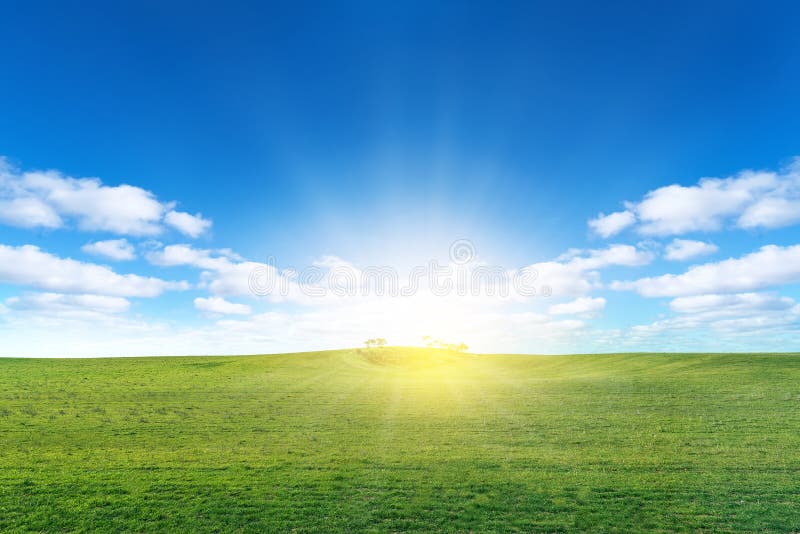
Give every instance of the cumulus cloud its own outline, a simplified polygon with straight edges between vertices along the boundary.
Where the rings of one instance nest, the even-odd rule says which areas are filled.
[[[80,249],[89,254],[100,256],[119,261],[133,260],[136,256],[134,247],[125,239],[119,239],[115,240],[110,240],[88,243]]]
[[[557,258],[565,263],[563,264],[581,271],[600,269],[611,266],[641,266],[650,263],[654,257],[652,252],[628,245],[615,244],[603,249],[593,249],[589,250],[571,249]]]
[[[29,196],[0,200],[0,223],[25,228],[33,228],[37,227],[50,228],[58,228],[63,225],[63,221],[52,207],[37,198]]]
[[[557,304],[549,307],[548,313],[552,315],[563,315],[561,314],[578,315],[584,314],[593,315],[603,310],[606,304],[606,300],[600,297],[596,298],[586,297],[581,297],[569,302]]]
[[[636,220],[634,213],[628,210],[617,212],[606,215],[600,213],[596,218],[589,221],[589,227],[598,235],[604,238],[610,237],[635,224]]]
[[[536,275],[536,283],[541,287],[548,286],[552,291],[552,296],[559,297],[579,296],[601,287],[599,270],[611,266],[640,266],[649,264],[655,256],[650,252],[631,245],[612,245],[604,249],[594,249],[590,250],[572,249],[552,261],[540,262],[531,265],[525,268]]]
[[[160,202],[153,193],[139,187],[125,184],[114,186],[105,185],[99,178],[76,178],[64,175],[57,170],[37,171],[19,171],[2,159],[0,163],[0,222],[10,225],[28,228],[40,227],[49,228],[61,228],[72,220],[79,229],[90,231],[104,231],[122,235],[149,236],[161,233],[166,224],[191,237],[197,237],[211,227],[211,222],[200,215],[193,215],[172,210],[173,203]]]
[[[236,314],[241,315],[249,315],[252,309],[248,305],[230,302],[220,297],[210,297],[208,298],[195,298],[194,305],[197,310],[213,314],[232,315]]]
[[[531,272],[530,284],[537,289],[535,296],[516,292],[512,281],[519,271],[491,273],[485,276],[474,276],[483,273],[451,271],[448,280],[439,279],[437,287],[451,283],[449,291],[444,295],[430,286],[432,273],[422,273],[423,280],[414,282],[392,270],[388,279],[382,277],[383,271],[373,273],[369,267],[361,269],[336,256],[322,257],[297,273],[281,272],[272,264],[247,261],[227,250],[200,249],[185,243],[158,247],[145,256],[152,264],[162,266],[191,266],[202,270],[200,287],[206,289],[215,297],[262,296],[273,302],[291,302],[318,306],[396,298],[416,302],[423,308],[436,301],[447,301],[447,297],[458,300],[460,305],[479,303],[483,307],[497,306],[523,301],[549,294],[557,298],[581,296],[600,286],[599,271],[610,266],[640,266],[649,263],[655,257],[651,252],[629,245],[612,245],[606,248],[589,250],[573,249],[552,261],[533,264],[520,270]],[[589,299],[576,302],[572,306],[586,306],[573,312],[562,311],[570,307],[560,306],[553,308],[557,313],[572,313],[590,315],[603,308],[604,299]],[[493,292],[487,286],[495,282],[493,274],[508,275],[508,292],[501,291],[499,287],[492,286]],[[467,291],[462,292],[457,287],[459,274],[464,274],[471,283]],[[437,297],[422,304],[410,297],[433,296]]]
[[[139,235],[153,235],[161,232],[160,222],[164,208],[151,192],[134,186],[122,185],[114,187],[106,186],[97,178],[84,178],[78,179],[64,176],[55,170],[44,172],[26,172],[20,176],[19,185],[65,216],[74,218],[80,229],[94,231],[106,231],[120,234]]]
[[[738,221],[739,226],[743,228],[756,228],[760,227],[769,228],[774,228],[786,226],[800,222],[800,199],[790,199],[779,196],[772,195],[761,199],[748,207],[741,216]]]
[[[796,158],[790,165],[778,171],[761,171],[745,170],[727,178],[701,178],[696,185],[685,186],[674,184],[658,188],[649,192],[638,202],[628,202],[626,211],[620,212],[590,220],[588,225],[599,235],[608,237],[635,223],[639,234],[651,236],[667,236],[699,231],[717,231],[728,225],[741,228],[776,228],[800,222],[800,158]]]
[[[750,171],[745,171],[736,176],[724,179],[712,178],[703,178],[697,185],[686,187],[678,185],[671,185],[649,192],[635,208],[640,222],[639,232],[646,235],[667,235],[680,234],[693,231],[713,231],[721,229],[726,218],[739,214],[747,205],[777,186],[777,177],[772,173],[757,173]]]
[[[152,264],[160,266],[188,266],[202,269],[201,278],[201,286],[217,296],[254,296],[250,283],[253,275],[257,273],[261,282],[268,281],[269,287],[263,284],[259,287],[264,291],[258,294],[274,301],[285,300],[303,300],[296,284],[287,279],[271,264],[246,261],[229,249],[199,249],[187,244],[175,244],[151,251],[145,256]]]
[[[784,247],[768,244],[757,251],[738,258],[693,266],[683,274],[668,274],[625,282],[614,282],[611,287],[618,290],[633,290],[645,297],[673,297],[699,295],[713,293],[732,293],[756,290],[772,286],[800,282],[800,245]]]
[[[26,245],[15,247],[0,244],[0,282],[29,286],[49,291],[67,293],[88,294],[123,297],[153,297],[161,295],[164,291],[174,289],[179,290],[188,288],[187,282],[171,282],[151,277],[144,277],[133,274],[118,274],[106,266],[82,262],[67,258],[61,258],[43,251],[34,245]]]
[[[203,218],[202,214],[197,214],[193,215],[183,212],[178,212],[173,210],[168,212],[163,221],[168,225],[173,227],[182,233],[190,237],[194,238],[198,237],[207,231],[211,227],[212,223],[210,220]]]
[[[718,251],[718,247],[714,244],[701,241],[678,239],[674,239],[666,248],[664,257],[669,260],[682,261],[705,255],[709,255]]]
[[[242,259],[233,253],[225,249],[217,250],[196,248],[188,244],[175,244],[159,248],[148,253],[146,257],[150,263],[159,266],[190,266],[203,269],[214,270],[220,270],[231,266],[233,262]]]

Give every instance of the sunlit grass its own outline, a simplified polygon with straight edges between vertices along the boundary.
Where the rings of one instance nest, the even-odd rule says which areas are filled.
[[[386,348],[256,357],[93,360],[0,360],[0,530],[62,530],[381,531],[635,531],[639,530],[800,531],[800,381],[800,358],[796,355],[625,355],[548,357],[467,355],[427,349]]]

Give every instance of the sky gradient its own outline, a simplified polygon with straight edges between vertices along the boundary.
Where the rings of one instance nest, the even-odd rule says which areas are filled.
[[[180,3],[9,3],[0,6],[0,356],[66,356],[257,353],[348,347],[380,335],[393,344],[419,344],[424,334],[483,352],[551,352],[800,350],[800,101],[800,7],[790,2],[558,3],[409,3],[393,6],[372,3],[212,4]],[[331,295],[331,273],[351,273],[357,279],[372,267],[392,267],[401,282],[432,261],[460,269],[496,267],[509,275],[536,272],[537,295],[435,295],[424,285],[412,295]],[[248,282],[253,273],[273,269],[288,291],[254,295]],[[319,273],[325,297],[310,295],[288,270]],[[451,257],[451,244],[465,239],[474,257],[465,265]]]

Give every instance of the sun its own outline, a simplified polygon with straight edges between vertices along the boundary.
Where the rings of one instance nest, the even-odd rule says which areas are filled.
[[[453,299],[433,296],[418,295],[410,297],[397,297],[375,298],[357,306],[357,313],[364,319],[363,324],[368,325],[371,334],[384,338],[392,345],[427,347],[433,342],[448,343],[453,345],[468,344],[474,340],[478,331],[476,327],[476,312]]]

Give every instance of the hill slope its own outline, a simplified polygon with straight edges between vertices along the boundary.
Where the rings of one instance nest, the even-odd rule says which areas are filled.
[[[635,531],[639,530],[800,531],[800,355],[696,355],[476,356],[418,349],[388,348],[269,356],[58,360],[0,360],[0,530],[62,530],[379,531]]]

